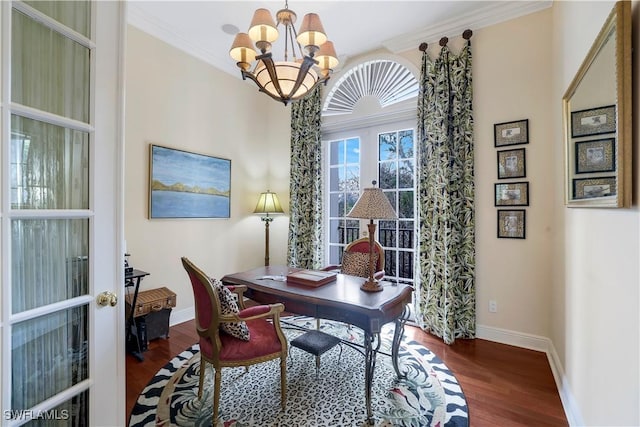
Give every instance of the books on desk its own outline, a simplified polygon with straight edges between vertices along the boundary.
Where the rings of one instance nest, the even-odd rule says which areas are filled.
[[[316,287],[324,285],[335,280],[337,273],[329,271],[311,270],[305,269],[287,275],[287,283]]]

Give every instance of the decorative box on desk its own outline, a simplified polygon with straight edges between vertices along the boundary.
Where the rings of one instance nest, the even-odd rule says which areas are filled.
[[[160,337],[167,338],[169,331],[169,321],[171,310],[176,304],[176,294],[165,286],[161,288],[153,289],[139,292],[134,311],[134,316],[138,324],[144,323],[146,331],[146,341],[152,340]],[[127,312],[132,309],[127,301]],[[145,342],[142,347],[146,347]]]

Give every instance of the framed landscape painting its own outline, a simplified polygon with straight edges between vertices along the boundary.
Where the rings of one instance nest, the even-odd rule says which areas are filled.
[[[167,218],[230,218],[230,192],[231,160],[150,144],[149,217],[150,219]]]

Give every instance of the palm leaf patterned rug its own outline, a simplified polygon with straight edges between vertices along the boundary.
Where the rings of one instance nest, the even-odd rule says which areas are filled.
[[[287,399],[285,411],[280,411],[279,359],[252,366],[247,373],[243,368],[223,368],[222,377],[219,426],[232,427],[259,426],[366,426],[364,378],[364,359],[360,345],[363,341],[363,333],[358,329],[341,323],[322,320],[321,330],[341,338],[344,342],[322,355],[319,375],[316,377],[315,356],[290,346],[287,362]],[[389,354],[394,327],[387,325],[381,334],[381,347],[378,355],[372,389],[372,406],[376,426],[415,426],[468,427],[468,409],[464,395],[455,377],[441,360],[426,348],[414,341],[401,343],[399,355],[400,370],[407,372],[407,380],[397,380]],[[202,401],[197,399],[200,362],[197,344],[178,355],[160,370],[139,396],[130,418],[129,427],[166,426],[212,426],[213,369],[208,364]],[[316,320],[308,317],[283,317],[283,329],[289,341],[304,332],[300,328],[316,329]]]

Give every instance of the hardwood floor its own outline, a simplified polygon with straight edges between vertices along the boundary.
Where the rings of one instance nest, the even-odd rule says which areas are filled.
[[[428,348],[443,360],[456,377],[464,392],[468,404],[471,427],[552,426],[569,426],[566,418],[547,358],[544,353],[478,339],[472,340],[458,340],[451,346],[445,345],[440,339],[408,325],[405,329],[406,339],[415,340]],[[159,339],[151,341],[142,363],[129,354],[126,361],[127,381],[126,399],[127,420],[139,394],[159,369],[175,356],[197,341],[194,320],[170,327],[170,339]]]

